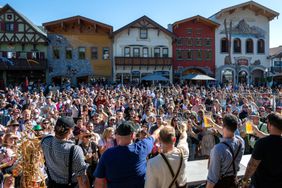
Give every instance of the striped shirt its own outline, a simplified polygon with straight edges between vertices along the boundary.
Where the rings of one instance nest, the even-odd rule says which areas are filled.
[[[67,184],[68,182],[68,169],[70,149],[74,144],[73,142],[69,141],[60,140],[55,137],[51,136],[48,136],[42,140],[41,144],[45,158],[46,163],[51,179],[57,183],[62,184]],[[74,149],[72,167],[72,183],[76,183],[77,181],[77,177],[80,176],[84,175],[88,166],[85,162],[84,159],[84,155],[82,150],[80,146],[75,146]]]

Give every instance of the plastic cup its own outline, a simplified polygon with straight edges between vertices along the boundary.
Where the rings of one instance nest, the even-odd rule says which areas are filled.
[[[252,134],[253,132],[252,122],[249,120],[247,121],[246,122],[246,133],[248,134]]]
[[[210,115],[204,115],[203,118],[204,122],[204,126],[207,128],[212,127],[209,123],[208,119],[212,118],[211,117]]]

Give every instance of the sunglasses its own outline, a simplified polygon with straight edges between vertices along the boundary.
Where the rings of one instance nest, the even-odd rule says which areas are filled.
[[[15,124],[11,126],[15,127],[18,127],[20,125],[17,124]]]
[[[91,138],[93,136],[90,135],[88,136],[84,136],[84,138]]]

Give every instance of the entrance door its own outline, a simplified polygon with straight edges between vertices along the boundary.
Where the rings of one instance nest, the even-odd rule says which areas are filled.
[[[247,79],[248,73],[246,71],[242,71],[240,72],[239,73],[239,77],[238,81],[240,84],[247,85],[248,81],[248,77]]]

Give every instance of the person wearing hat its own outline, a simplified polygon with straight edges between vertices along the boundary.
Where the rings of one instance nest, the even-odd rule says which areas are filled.
[[[252,121],[254,127],[255,125],[258,129],[260,131],[266,134],[268,134],[267,125],[267,124],[260,121],[259,113],[257,112],[252,112],[250,116],[250,120]],[[259,138],[254,131],[253,134],[248,135],[248,141],[251,148],[251,153],[253,149],[256,142]]]
[[[20,139],[21,136],[21,132],[20,134],[19,127],[20,125],[18,121],[16,120],[11,120],[8,126],[9,127],[9,131],[14,134],[18,136]]]
[[[148,155],[151,151],[153,147],[154,142],[158,137],[159,131],[164,127],[162,126],[158,129],[150,136],[138,142],[134,143],[133,144],[134,130],[131,122],[124,122],[118,126],[116,130],[116,135],[117,147],[110,148],[104,152],[100,159],[97,167],[94,174],[96,178],[94,187],[97,188],[107,187],[112,188],[112,187],[119,188],[131,187],[138,188],[143,188],[145,183],[146,163],[146,159]]]
[[[111,127],[116,128],[116,117],[114,116],[110,116],[106,125],[106,127]]]
[[[63,187],[74,187],[78,186],[81,188],[88,188],[90,187],[88,178],[86,174],[87,165],[84,160],[84,155],[82,149],[71,141],[70,140],[75,124],[72,117],[62,117],[57,120],[54,130],[56,136],[48,136],[42,139],[41,144],[46,163],[48,178],[48,187],[52,188]]]
[[[33,129],[34,133],[37,138],[42,138],[43,132],[43,127],[42,129],[41,125],[38,124],[34,126]]]
[[[91,183],[92,181],[93,183],[94,178],[93,174],[96,168],[98,161],[99,157],[98,152],[98,147],[94,141],[94,133],[91,133],[91,131],[86,130],[82,132],[82,143],[78,145],[82,148],[84,156],[85,156],[85,162],[89,165],[87,169],[87,175]]]

